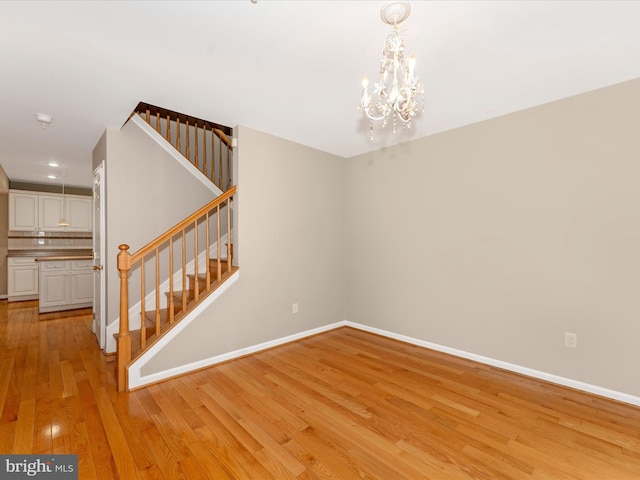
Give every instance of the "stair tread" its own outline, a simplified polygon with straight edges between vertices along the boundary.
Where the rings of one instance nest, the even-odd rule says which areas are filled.
[[[210,273],[214,274],[217,270],[217,264],[213,264],[215,265],[210,266]],[[226,272],[227,266],[226,261],[225,263],[221,263],[221,269]],[[206,273],[206,269],[198,272],[198,275],[202,275]],[[194,276],[194,273],[190,273],[186,275],[189,276]]]
[[[148,326],[155,326],[156,310],[149,310],[145,312],[145,321]],[[165,324],[169,323],[169,308],[161,308],[158,312],[160,316],[160,322],[161,326],[165,325]],[[174,322],[178,312],[177,313],[174,308]]]

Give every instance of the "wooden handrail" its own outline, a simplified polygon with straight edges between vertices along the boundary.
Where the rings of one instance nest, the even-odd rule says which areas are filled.
[[[222,130],[213,128],[213,130],[222,140],[226,145],[228,148],[232,148],[232,141]]]
[[[231,240],[231,201],[238,188],[234,186],[225,192],[134,253],[129,253],[129,246],[125,244],[120,245],[117,260],[117,266],[120,277],[120,308],[119,331],[117,339],[117,383],[119,392],[126,390],[128,385],[127,374],[127,367],[132,358],[132,340],[129,323],[129,288],[130,272],[134,266],[139,266],[140,274],[140,293],[141,317],[140,348],[144,349],[148,345],[146,318],[153,321],[153,329],[148,335],[157,339],[161,334],[160,286],[161,251],[164,259],[161,265],[168,266],[168,276],[169,286],[166,316],[169,326],[179,319],[173,315],[176,308],[182,316],[186,313],[188,303],[192,301],[196,304],[212,292],[214,281],[220,283],[223,279],[221,252],[222,234],[220,217],[222,207],[227,207],[226,212],[227,257],[224,271],[229,274],[232,269],[233,246]],[[149,282],[155,290],[155,307],[147,313],[145,306],[146,289],[145,274],[145,261],[149,262],[151,271],[153,267],[151,260],[155,260],[155,283],[150,275]],[[215,228],[215,239],[217,246],[217,257],[215,261],[215,279],[211,273],[210,242],[210,228]],[[186,233],[193,234],[193,253],[189,253],[189,260],[193,262],[193,273],[187,275],[187,263]],[[177,236],[182,250],[179,271],[174,272],[174,240]],[[200,248],[204,248],[206,260],[205,275],[199,275],[198,262]],[[181,290],[174,291],[173,274],[181,274]],[[199,247],[198,237],[201,233],[204,237],[206,246]],[[210,219],[216,216],[214,226],[210,226]],[[176,306],[174,296],[180,298],[180,303]],[[199,286],[204,277],[205,287]],[[187,276],[191,286],[187,289]]]
[[[203,128],[207,128],[211,131],[215,132],[221,140],[225,143],[228,148],[232,148],[232,141],[230,137],[232,134],[231,128],[212,122],[176,112],[163,108],[140,102],[134,110],[134,113],[144,114],[143,118],[150,124],[150,115],[156,115],[168,120],[175,121],[179,124],[181,123],[186,124],[188,121],[191,126]]]
[[[232,135],[232,129],[229,127],[188,115],[177,112],[164,108],[152,105],[141,101],[134,110],[135,113],[144,113],[148,110],[151,115],[158,115],[164,118],[169,118],[174,121],[180,120],[183,124],[189,119],[191,124],[202,128],[205,124],[210,130],[214,129],[218,130],[227,138]]]
[[[182,230],[187,226],[192,223],[198,218],[202,216],[208,211],[220,204],[224,202],[236,193],[237,187],[233,186],[227,191],[213,200],[209,203],[183,220],[178,224],[149,243],[130,256],[132,264],[138,261],[147,254]]]

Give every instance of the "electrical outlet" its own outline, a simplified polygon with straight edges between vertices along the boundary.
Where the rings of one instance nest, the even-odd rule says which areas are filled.
[[[297,314],[299,310],[299,306],[298,303],[293,303],[292,306],[292,312],[293,314]]]
[[[565,332],[565,346],[571,348],[577,348],[577,333]]]

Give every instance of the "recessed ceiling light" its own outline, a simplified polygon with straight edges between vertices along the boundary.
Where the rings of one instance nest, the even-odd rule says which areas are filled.
[[[49,179],[53,179],[57,178],[55,175],[51,174],[47,176]]]
[[[51,161],[47,163],[48,166],[55,167],[59,167],[60,165],[60,164],[54,161]]]

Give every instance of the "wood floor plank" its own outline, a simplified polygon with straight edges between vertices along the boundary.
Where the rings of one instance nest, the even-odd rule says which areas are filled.
[[[90,449],[94,464],[94,468],[96,476],[99,480],[103,480],[117,478],[117,473],[115,464],[111,450],[97,405],[84,406],[84,415],[87,425],[87,429],[91,436]],[[63,453],[76,453],[69,450]]]
[[[14,366],[14,358],[2,358],[0,361],[0,413],[4,412],[5,408],[5,404],[8,398],[11,400],[11,397],[9,395],[9,386]],[[0,424],[3,423],[2,419],[4,416],[3,414],[0,418]]]
[[[81,421],[73,424],[71,436],[71,451],[78,455],[78,471],[82,473],[82,478],[89,480],[97,479],[97,474],[95,470],[95,463],[90,446],[92,440],[90,434],[87,429],[87,424],[83,421]]]
[[[40,378],[37,386],[36,395],[34,425],[34,439],[33,452],[44,453],[49,451],[53,448],[52,439],[52,429],[53,419],[51,406],[49,386],[45,375],[44,379]]]
[[[100,387],[95,393],[97,406],[100,413],[116,467],[120,477],[133,480],[141,478],[139,470],[138,470],[126,437],[123,432],[118,418],[106,392],[105,387]]]
[[[144,443],[155,461],[149,464],[146,468],[147,469],[154,465],[158,467],[159,472],[164,478],[171,479],[186,479],[187,477],[182,473],[178,460],[173,454],[170,449],[164,441],[162,436],[155,426],[151,426],[142,432]]]
[[[276,480],[264,466],[255,460],[254,453],[247,450],[233,434],[206,407],[202,406],[197,409],[197,413],[203,418],[204,426],[199,428],[197,432],[204,442],[210,445],[214,444],[221,447],[215,448],[219,457],[228,462],[229,455],[233,457],[244,471],[236,474],[239,476],[244,476],[246,471],[249,479],[258,478],[268,480]]]
[[[35,414],[35,399],[30,399],[20,402],[18,417],[16,426],[16,430],[12,452],[23,454],[31,451],[33,447]]]
[[[0,452],[13,452],[16,430],[17,422],[12,422],[10,423],[0,424]]]

